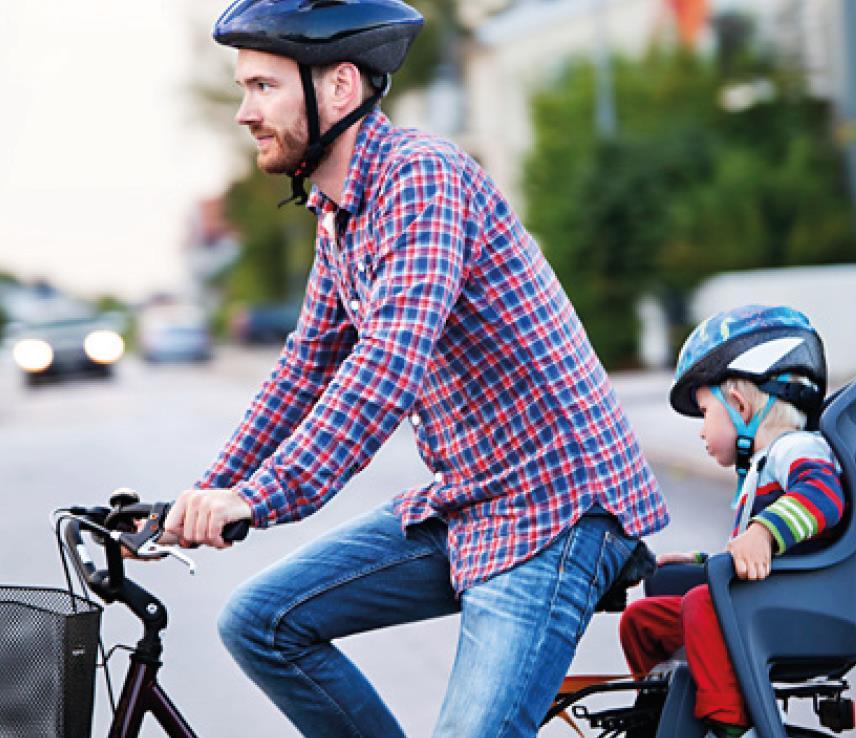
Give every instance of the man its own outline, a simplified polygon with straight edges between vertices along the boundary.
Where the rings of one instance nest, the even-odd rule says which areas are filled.
[[[307,206],[318,216],[316,254],[298,327],[237,430],[197,487],[179,496],[166,527],[186,541],[222,547],[222,525],[246,517],[258,528],[299,520],[317,510],[359,471],[405,418],[412,424],[421,456],[435,475],[428,487],[404,491],[388,503],[302,549],[248,582],[233,597],[219,623],[223,640],[241,666],[305,736],[403,737],[400,726],[361,673],[332,644],[336,637],[460,611],[462,620],[458,651],[435,735],[447,738],[534,736],[592,613],[641,536],[664,527],[668,516],[659,490],[578,319],[540,251],[486,174],[453,144],[418,132],[394,128],[376,107],[423,19],[398,0],[239,0],[217,21],[215,40],[239,48],[235,75],[245,94],[236,118],[257,140],[259,167],[292,176],[295,197],[304,198],[304,177],[314,182]]]

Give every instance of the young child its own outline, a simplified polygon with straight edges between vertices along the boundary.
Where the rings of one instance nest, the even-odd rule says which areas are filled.
[[[738,475],[735,528],[726,547],[733,557],[736,573],[741,579],[760,580],[769,575],[772,555],[786,551],[796,553],[817,547],[842,517],[844,501],[837,465],[822,435],[803,429],[816,421],[826,388],[826,366],[821,340],[804,314],[789,308],[749,305],[715,315],[697,326],[682,348],[670,397],[671,406],[680,414],[704,418],[701,433],[707,451],[721,466],[735,465]],[[632,672],[639,678],[684,646],[689,668],[697,687],[696,716],[710,726],[709,738],[752,735],[748,716],[706,585],[691,589],[686,595],[649,597],[632,603],[623,613],[619,629],[622,647]],[[701,562],[706,556],[697,552],[658,556],[658,564]]]

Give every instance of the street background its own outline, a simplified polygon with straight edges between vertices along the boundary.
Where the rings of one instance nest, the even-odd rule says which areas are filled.
[[[749,302],[790,305],[807,313],[824,339],[835,385],[856,375],[853,316],[856,304],[856,6],[853,0],[412,0],[427,20],[383,107],[393,121],[449,137],[483,165],[542,247],[608,370],[669,499],[673,523],[650,542],[656,550],[719,549],[730,531],[733,475],[706,458],[696,424],[669,411],[666,397],[676,353],[692,326],[712,313]],[[275,207],[288,192],[287,181],[258,172],[252,138],[233,121],[239,98],[233,77],[235,51],[214,44],[210,31],[227,0],[165,0],[131,3],[109,0],[9,2],[0,16],[0,93],[5,113],[0,119],[0,449],[4,512],[0,519],[0,582],[62,585],[47,513],[60,505],[105,503],[113,488],[132,486],[146,499],[172,499],[207,467],[235,426],[294,323],[313,253],[314,220],[304,209]],[[325,531],[428,478],[407,427],[400,428],[369,467],[323,510],[304,522],[259,533],[228,552],[195,551],[200,574],[192,579],[178,561],[131,565],[134,576],[165,600],[171,615],[162,680],[203,738],[296,736],[232,663],[216,637],[215,618],[232,589],[251,574]],[[457,636],[456,617],[349,638],[340,645],[366,671],[412,738],[427,738],[441,702]],[[74,380],[28,389],[9,356],[29,338],[38,355],[51,342],[56,370],[94,328],[121,332],[127,351],[108,381]],[[623,671],[614,615],[595,617],[572,668],[576,672]],[[114,606],[105,613],[106,642],[134,643],[137,624]],[[103,733],[109,713],[101,686],[94,735]],[[117,687],[127,657],[120,651],[112,662]],[[558,723],[543,735],[569,735]],[[34,372],[33,355],[17,360]]]
[[[176,366],[152,367],[128,359],[111,382],[75,382],[26,390],[10,366],[0,366],[0,385],[5,401],[0,408],[0,475],[4,488],[4,513],[0,518],[0,582],[64,586],[48,516],[52,508],[77,503],[102,505],[115,487],[131,486],[146,500],[168,500],[194,481],[234,427],[248,400],[276,357],[275,350],[238,351],[222,347],[210,367]],[[191,551],[200,571],[191,578],[183,565],[172,559],[156,563],[129,563],[130,575],[163,599],[170,613],[161,681],[202,738],[230,738],[236,735],[273,738],[298,735],[239,671],[218,640],[216,618],[231,590],[245,578],[339,523],[385,501],[403,487],[430,479],[416,453],[408,426],[402,426],[367,468],[319,513],[302,522],[251,534],[247,541],[225,552]],[[649,540],[654,550],[720,549],[730,529],[731,475],[719,472],[705,456],[696,423],[680,418],[667,409],[668,374],[616,374],[616,384],[668,496],[673,524]],[[454,616],[344,639],[340,645],[372,680],[411,738],[428,738],[441,703],[457,639],[458,618]],[[622,673],[625,669],[617,642],[617,615],[597,615],[583,640],[571,673]],[[119,605],[106,608],[103,627],[106,644],[137,642],[137,621]],[[100,675],[94,736],[103,735],[110,716]],[[118,690],[127,658],[121,651],[112,660],[114,688]],[[570,736],[568,727],[554,721],[541,735]],[[144,736],[159,736],[159,728],[148,723]]]

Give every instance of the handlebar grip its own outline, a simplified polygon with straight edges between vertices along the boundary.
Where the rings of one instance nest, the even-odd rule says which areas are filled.
[[[227,542],[238,542],[244,540],[248,535],[250,527],[250,521],[245,519],[243,520],[235,521],[224,526],[222,534],[223,540]]]
[[[81,526],[80,522],[72,519],[64,529],[64,538],[73,562],[79,573],[87,579],[94,575],[96,568],[93,561],[90,556],[83,540],[81,533]]]

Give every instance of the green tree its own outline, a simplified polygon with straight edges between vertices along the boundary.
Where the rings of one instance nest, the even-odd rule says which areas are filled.
[[[601,357],[612,368],[636,361],[636,304],[642,293],[654,291],[669,305],[680,305],[703,278],[723,270],[848,261],[856,258],[856,244],[839,155],[829,134],[830,111],[825,103],[808,97],[798,77],[776,70],[767,59],[731,53],[727,63],[654,47],[641,61],[615,60],[613,68],[620,132],[614,140],[599,140],[593,129],[595,94],[594,69],[586,62],[574,61],[551,89],[536,96],[533,109],[536,140],[526,171],[529,223],[575,304]],[[719,102],[726,85],[760,80],[776,92],[739,111],[729,112]]]
[[[287,179],[262,173],[251,161],[248,175],[234,183],[226,193],[227,217],[240,233],[241,251],[235,265],[223,276],[226,297],[229,302],[258,303],[299,298],[312,260],[315,224],[314,219],[306,209],[291,204],[276,208],[286,195]]]

